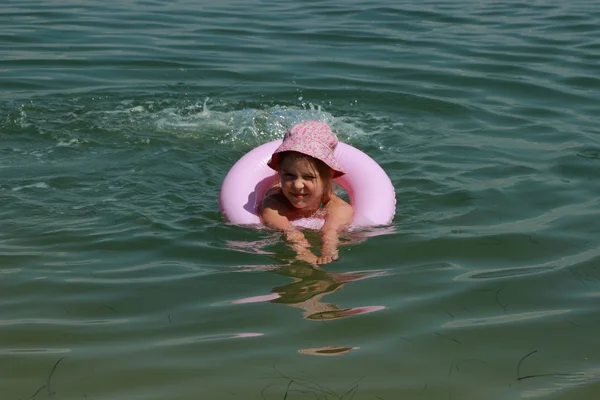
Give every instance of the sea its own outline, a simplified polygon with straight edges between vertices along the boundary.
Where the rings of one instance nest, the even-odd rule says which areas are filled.
[[[600,400],[600,3],[589,0],[429,0],[417,1],[355,0],[87,0],[2,0],[0,10],[0,399],[15,400],[438,400]],[[306,120],[326,121],[342,141],[363,151],[383,168],[393,184],[397,202],[391,225],[343,231],[337,262],[316,266],[297,259],[279,233],[258,227],[231,225],[218,209],[220,185],[234,163],[258,145],[281,138],[288,127]],[[319,233],[309,229],[305,233],[318,253]]]

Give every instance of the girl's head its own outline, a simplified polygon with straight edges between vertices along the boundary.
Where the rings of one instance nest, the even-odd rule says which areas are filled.
[[[286,132],[282,143],[272,156],[267,165],[276,170],[280,175],[283,193],[293,206],[297,208],[307,208],[318,207],[320,202],[327,202],[332,193],[332,179],[340,176],[345,173],[333,154],[338,142],[337,138],[326,123],[318,121],[307,121],[294,126]]]
[[[327,203],[333,192],[332,181],[334,172],[330,167],[320,160],[302,153],[291,151],[279,153],[278,171],[280,178],[281,189],[284,195],[289,201],[292,206],[299,209],[314,209],[319,208],[320,203]]]

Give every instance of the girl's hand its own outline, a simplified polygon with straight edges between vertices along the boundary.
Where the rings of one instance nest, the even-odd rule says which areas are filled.
[[[339,258],[338,249],[339,238],[338,237],[338,232],[350,224],[353,216],[353,211],[351,206],[341,199],[334,195],[327,207],[327,215],[326,220],[321,230],[322,240],[322,250],[318,262],[319,264],[323,264],[331,262]]]
[[[319,264],[326,264],[336,260],[339,258],[338,248],[337,248],[339,241],[337,231],[332,229],[322,230],[322,244],[321,255],[316,262]]]
[[[283,231],[284,232],[286,239],[289,243],[290,247],[297,253],[296,258],[297,260],[304,261],[311,264],[316,265],[318,261],[318,257],[311,252],[310,248],[310,244],[301,231],[294,227],[291,225]]]
[[[325,247],[325,245],[322,249],[321,255],[317,260],[317,264],[326,264],[336,260],[339,258],[337,247],[333,246],[334,247]]]
[[[319,263],[318,260],[320,259],[310,251],[304,251],[306,252],[298,253],[296,257],[297,260],[307,262],[307,263],[315,265]]]

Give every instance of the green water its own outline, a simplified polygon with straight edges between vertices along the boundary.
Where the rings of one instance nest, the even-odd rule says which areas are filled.
[[[600,399],[600,206],[600,117],[600,6],[592,1],[419,2],[349,1],[99,2],[7,1],[0,9],[0,399],[286,399],[499,399]],[[290,125],[308,119],[327,121],[341,140],[365,151],[385,169],[396,188],[397,214],[386,234],[368,236],[363,232],[346,233],[339,260],[320,270],[298,261],[276,233],[226,224],[217,207],[220,183],[234,162],[255,146],[280,137]]]

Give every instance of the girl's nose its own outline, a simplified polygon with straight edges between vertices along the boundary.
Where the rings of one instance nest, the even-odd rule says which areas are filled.
[[[303,187],[303,183],[302,180],[298,179],[297,178],[294,182],[294,187],[300,189]]]

